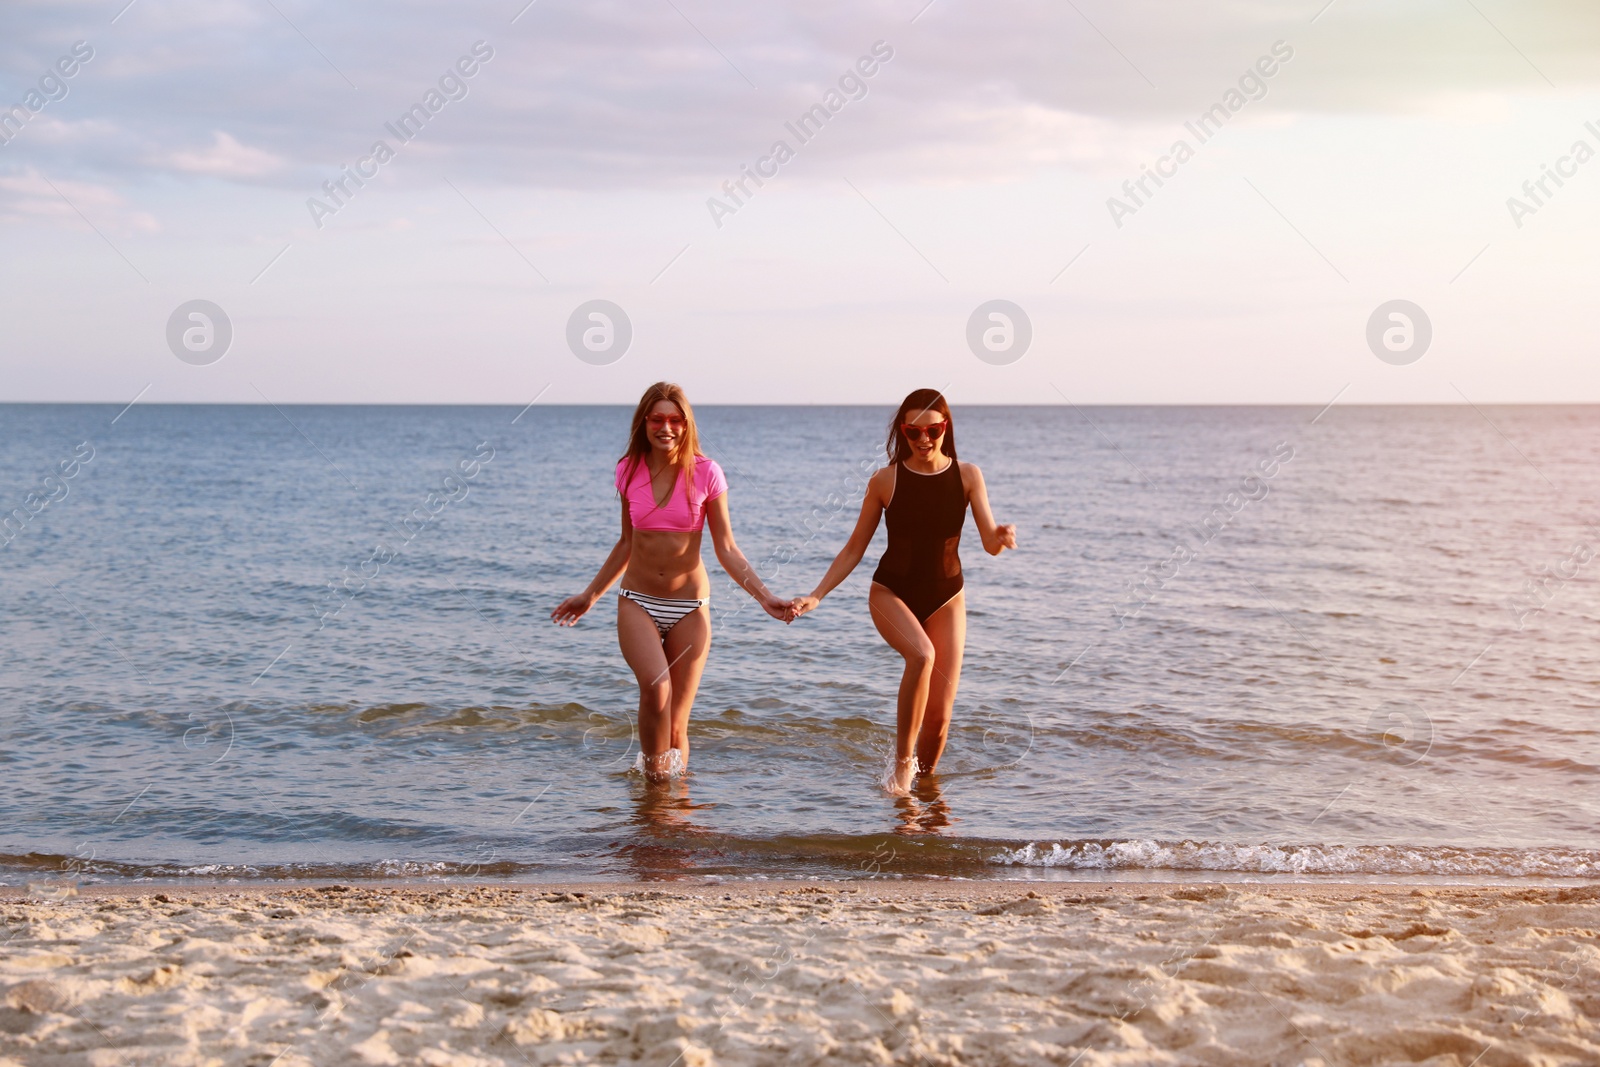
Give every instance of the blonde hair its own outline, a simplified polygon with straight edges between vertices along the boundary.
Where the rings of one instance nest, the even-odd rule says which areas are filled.
[[[623,485],[630,486],[635,473],[653,448],[647,433],[647,420],[656,402],[667,401],[678,407],[685,420],[685,429],[669,462],[678,468],[686,498],[692,500],[693,475],[696,463],[701,456],[694,413],[681,386],[675,383],[656,382],[645,390],[633,414],[627,451],[621,459],[627,463]]]

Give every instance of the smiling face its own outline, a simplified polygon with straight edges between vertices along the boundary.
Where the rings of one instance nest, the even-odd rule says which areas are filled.
[[[948,429],[948,418],[938,410],[930,409],[909,413],[902,424],[901,431],[914,455],[923,461],[937,463],[942,456],[943,433]],[[930,430],[940,431],[936,438]]]
[[[687,424],[683,413],[678,405],[668,400],[658,400],[652,406],[646,417],[646,436],[652,447],[665,458],[671,458],[683,440]]]

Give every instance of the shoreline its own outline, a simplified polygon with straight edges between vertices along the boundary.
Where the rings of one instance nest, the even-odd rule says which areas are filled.
[[[491,881],[340,881],[323,879],[228,883],[196,883],[154,880],[136,883],[96,883],[79,885],[64,899],[135,899],[159,894],[205,898],[228,895],[251,896],[338,888],[339,892],[423,894],[495,892],[537,896],[558,893],[582,893],[594,898],[645,891],[695,899],[730,895],[756,897],[801,891],[886,898],[973,901],[1036,894],[1045,898],[1094,896],[1139,899],[1186,892],[1254,893],[1312,899],[1341,900],[1364,896],[1459,896],[1463,894],[1531,894],[1574,899],[1600,898],[1600,882],[1531,881],[1526,884],[1452,882],[1222,881],[1204,879],[1147,881],[1113,880],[946,879],[909,877],[877,880],[740,879],[723,881],[653,880],[517,882]],[[22,886],[0,886],[0,901],[59,899]]]
[[[0,891],[0,1067],[99,1067],[115,1063],[208,1067],[301,1067],[330,1063],[487,1067],[613,1063],[687,1067],[739,1064],[1141,1065],[1426,1063],[1430,1067],[1600,1062],[1600,886],[1462,886],[1173,883],[795,882],[313,885],[89,886],[59,901]]]

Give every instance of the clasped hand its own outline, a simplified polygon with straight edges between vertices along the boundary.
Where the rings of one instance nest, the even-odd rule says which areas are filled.
[[[809,595],[796,597],[790,600],[784,600],[775,596],[770,596],[762,601],[764,609],[771,615],[787,624],[816,608],[819,604],[821,598]]]
[[[772,594],[758,599],[764,610],[772,617],[787,624],[792,622],[799,614],[794,609],[794,603]]]

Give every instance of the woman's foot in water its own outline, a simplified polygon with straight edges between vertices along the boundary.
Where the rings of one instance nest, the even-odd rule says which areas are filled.
[[[892,765],[883,785],[891,795],[904,797],[911,795],[911,787],[918,771],[917,758],[913,755],[898,760]]]
[[[635,765],[635,770],[640,771],[648,782],[666,782],[684,775],[687,769],[682,753],[679,749],[671,748],[662,753],[652,755],[641,753]]]

